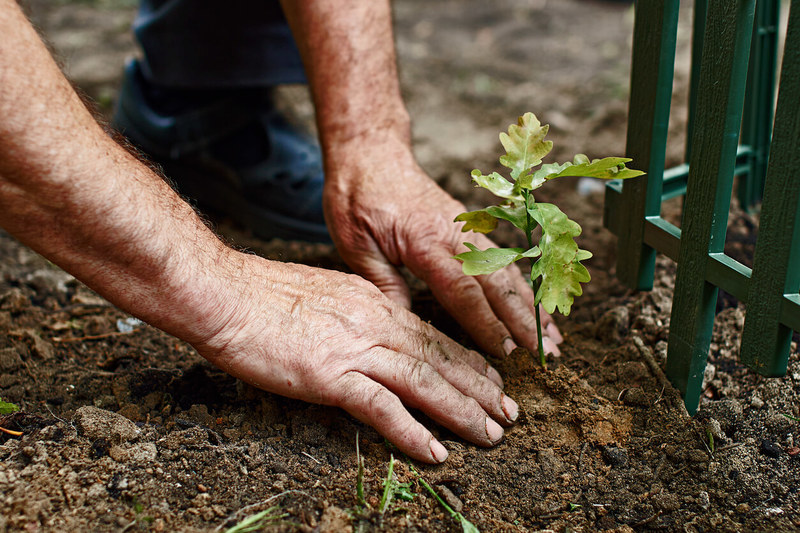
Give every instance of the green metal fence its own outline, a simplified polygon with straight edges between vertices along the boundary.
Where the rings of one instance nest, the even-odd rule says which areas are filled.
[[[698,406],[715,313],[719,287],[747,304],[740,354],[741,362],[765,376],[780,376],[786,373],[792,330],[800,331],[800,140],[800,0],[788,1],[789,18],[773,125],[780,0],[695,0],[686,163],[674,168],[664,169],[675,59],[679,0],[636,0],[627,150],[636,167],[646,170],[648,176],[607,185],[604,224],[618,236],[617,276],[632,288],[651,290],[657,251],[678,262],[665,373],[683,395],[687,409],[693,414]],[[737,198],[745,209],[753,208],[762,198],[758,236],[752,270],[723,253],[734,177],[738,176]],[[685,195],[681,229],[661,217],[661,204],[666,198]]]

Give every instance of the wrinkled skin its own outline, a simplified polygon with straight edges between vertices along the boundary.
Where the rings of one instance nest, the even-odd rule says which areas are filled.
[[[197,345],[199,351],[217,366],[257,387],[294,398],[341,407],[372,426],[411,457],[428,462],[442,461],[447,454],[425,427],[415,420],[403,405],[418,408],[465,439],[484,446],[495,444],[503,435],[499,423],[508,426],[517,418],[517,405],[502,393],[500,375],[477,353],[464,348],[380,292],[374,285],[354,275],[283,263],[272,263],[254,256],[236,256],[236,268],[241,274],[233,285],[228,277],[222,290],[236,295],[218,334]]]
[[[396,303],[410,307],[409,291],[396,266],[403,265],[428,284],[434,295],[471,335],[482,349],[496,356],[507,355],[518,343],[532,350],[538,349],[535,314],[532,305],[534,295],[515,265],[486,276],[470,277],[461,273],[461,264],[452,257],[466,249],[462,243],[468,241],[483,249],[495,246],[484,234],[462,233],[453,219],[466,209],[432,181],[414,161],[407,142],[389,135],[377,146],[350,145],[363,157],[338,157],[325,170],[333,178],[341,174],[362,176],[356,186],[348,187],[352,180],[340,180],[347,185],[326,188],[325,205],[328,222],[339,252],[352,268],[371,281]],[[562,338],[551,317],[542,311],[545,352],[559,354],[558,345]],[[359,162],[380,160],[363,154],[364,150],[372,150],[394,164],[363,169]]]
[[[313,402],[340,406],[375,428],[411,457],[428,462],[443,462],[448,452],[404,407],[415,407],[469,441],[485,446],[496,444],[518,415],[518,406],[502,393],[500,377],[477,352],[467,350],[409,312],[408,292],[392,266],[403,264],[427,282],[440,300],[473,333],[479,345],[495,355],[509,352],[515,341],[533,346],[533,324],[527,289],[515,268],[479,279],[463,276],[455,259],[462,237],[452,219],[464,208],[438,188],[418,167],[411,156],[408,125],[386,41],[388,3],[351,0],[299,0],[287,3],[290,18],[306,37],[306,56],[313,56],[312,82],[326,163],[325,213],[340,251],[357,272],[368,278],[272,261],[235,251],[223,244],[157,174],[111,140],[88,113],[14,0],[0,0],[0,78],[10,82],[0,84],[0,225],[122,309],[194,345],[203,356],[231,374],[265,390]],[[484,236],[469,236],[480,248],[490,245]],[[322,46],[327,55],[313,52],[329,38],[339,46]],[[560,338],[551,322],[547,327],[552,341]],[[379,38],[384,53],[371,44]]]

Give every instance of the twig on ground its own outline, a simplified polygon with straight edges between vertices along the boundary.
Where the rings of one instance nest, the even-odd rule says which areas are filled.
[[[685,465],[680,468],[679,468],[672,473],[672,476],[675,476],[683,471],[688,468],[689,465]]]
[[[218,532],[223,530],[225,524],[232,520],[238,520],[239,515],[247,513],[248,511],[257,507],[262,506],[289,494],[299,494],[307,497],[313,500],[318,500],[316,498],[303,491],[297,490],[287,490],[264,500],[243,507],[231,514],[213,531]]]
[[[654,376],[664,387],[671,386],[671,384],[658,363],[651,348],[645,344],[642,338],[637,335],[633,335],[632,339],[636,347],[644,359]]]
[[[318,464],[322,464],[320,461],[311,455],[305,452],[301,452],[301,455],[303,455],[307,457],[312,460]]]
[[[734,448],[736,448],[744,445],[744,443],[740,442],[736,442],[738,443],[733,443],[717,448],[716,451],[718,453]]]
[[[644,343],[643,339],[637,335],[633,335],[632,340],[647,365],[654,376],[662,386],[664,390],[673,387],[656,360],[652,349]],[[683,402],[679,402],[678,409],[688,420],[689,415]]]
[[[666,390],[666,385],[662,385],[662,388],[658,398],[654,401],[653,406],[654,406],[660,402],[663,399],[665,390]]]
[[[22,436],[23,432],[20,431],[10,430],[0,426],[0,432],[1,432],[14,436]]]
[[[659,517],[662,513],[663,511],[659,510],[658,511],[649,517],[632,525],[633,528],[641,527],[653,521]]]
[[[582,473],[583,461],[585,451],[588,446],[588,442],[584,442],[581,447],[577,464],[576,468],[578,477],[582,479],[583,471]]]
[[[79,342],[91,340],[99,340],[121,336],[129,335],[136,332],[140,331],[141,328],[135,328],[130,331],[120,332],[112,332],[94,335],[90,335],[78,337],[53,337],[51,341],[59,343],[74,342]]]
[[[45,402],[45,404],[46,408],[50,414],[54,418],[69,426],[74,428],[74,427],[73,423],[66,420],[56,415],[55,414]]]
[[[43,309],[43,312],[49,314],[53,314],[61,312],[68,312],[77,309],[102,309],[114,307],[110,303],[106,304],[92,303],[77,303],[68,305],[55,309]]]

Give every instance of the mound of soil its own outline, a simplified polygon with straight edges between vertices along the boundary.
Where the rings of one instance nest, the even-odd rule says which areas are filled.
[[[596,254],[589,265],[593,278],[568,319],[556,317],[565,336],[563,356],[543,370],[525,349],[493,363],[504,375],[507,393],[520,404],[520,420],[495,449],[476,448],[426,420],[451,455],[443,466],[418,465],[399,455],[376,432],[337,409],[311,405],[258,391],[210,366],[187,345],[124,314],[0,231],[0,398],[21,405],[22,411],[0,418],[0,426],[23,435],[0,434],[0,531],[222,531],[256,512],[272,509],[267,531],[461,531],[461,525],[421,486],[420,474],[444,502],[483,531],[787,531],[800,529],[800,452],[793,435],[800,430],[800,356],[794,343],[787,377],[767,380],[745,370],[735,359],[745,310],[731,298],[720,299],[700,413],[691,419],[663,375],[675,266],[660,257],[652,292],[629,292],[614,279],[614,240],[601,226],[602,192],[578,191],[573,181],[541,193],[584,226],[580,245]],[[447,1],[397,0],[394,4],[404,91],[416,124],[414,134],[420,161],[435,179],[472,208],[487,200],[469,185],[468,170],[497,166],[497,133],[523,111],[532,110],[552,124],[557,160],[582,151],[596,156],[623,152],[631,12],[624,3],[569,0]],[[133,11],[125,4],[43,2],[28,2],[31,14],[67,60],[65,67],[78,84],[103,103],[115,89],[123,54],[134,52],[126,28]],[[258,241],[222,223],[220,230],[238,243],[268,257],[346,270],[332,246]],[[414,282],[415,312],[455,338],[469,344],[468,336],[438,307],[423,284]],[[732,254],[751,255],[757,220],[736,211],[731,218]],[[392,455],[395,482],[409,484],[382,513],[378,508]],[[308,119],[310,109],[303,89],[289,87],[283,96],[302,121]],[[679,131],[686,105],[676,98],[675,132]],[[498,229],[497,241],[516,245],[517,236]],[[675,93],[684,91],[685,75],[678,73]],[[103,31],[114,45],[99,51]],[[356,440],[365,466],[359,475]],[[689,36],[681,32],[681,51],[685,53]]]

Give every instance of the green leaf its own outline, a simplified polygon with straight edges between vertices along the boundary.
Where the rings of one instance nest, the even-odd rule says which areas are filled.
[[[497,227],[497,218],[491,214],[489,214],[487,209],[480,210],[462,213],[455,218],[453,222],[466,222],[460,231],[465,232],[471,231],[485,234],[489,233]]]
[[[537,257],[541,255],[541,251],[538,246],[534,246],[528,250],[521,253],[519,258],[533,258]]]
[[[541,163],[543,158],[552,150],[553,142],[543,140],[549,129],[549,125],[542,126],[540,122],[533,113],[529,112],[518,118],[518,124],[509,126],[508,133],[500,133],[500,140],[507,153],[500,157],[500,163],[511,169],[511,178],[517,180],[531,168]]]
[[[492,206],[485,209],[486,212],[497,219],[505,220],[510,222],[516,227],[525,231],[528,220],[527,212],[524,205],[512,205],[508,206]]]
[[[476,169],[471,172],[472,179],[476,186],[483,187],[499,197],[514,200],[520,201],[523,199],[515,188],[513,184],[496,172],[494,172],[489,175],[483,175],[480,170]]]
[[[471,250],[457,255],[453,257],[462,262],[462,270],[465,275],[478,275],[489,274],[498,270],[524,257],[535,257],[541,254],[537,246],[526,251],[521,248],[489,248],[485,250],[481,250],[472,244],[465,242],[463,243]]]
[[[246,518],[231,528],[227,529],[225,533],[252,533],[257,531],[261,531],[271,524],[289,516],[288,512],[280,514],[280,509],[278,506],[274,506]]]
[[[454,222],[466,222],[460,231],[464,232],[471,231],[486,234],[491,232],[496,228],[498,219],[507,220],[520,229],[525,230],[528,223],[528,219],[527,212],[524,205],[515,205],[491,206],[484,209],[462,213],[455,218]]]
[[[15,404],[7,402],[0,400],[0,415],[7,415],[19,411],[19,407]]]
[[[577,154],[574,158],[573,163],[564,163],[561,169],[556,172],[539,177],[543,182],[548,180],[566,176],[581,177],[590,177],[604,179],[626,179],[642,175],[645,173],[638,170],[628,169],[624,164],[632,160],[630,158],[614,157],[609,157],[601,159],[596,159],[590,162],[586,156],[582,154]],[[543,165],[539,172],[545,169]]]
[[[536,295],[536,303],[542,303],[547,313],[553,313],[556,308],[565,316],[569,314],[575,297],[582,294],[581,284],[591,280],[589,272],[579,261],[590,258],[592,253],[578,248],[574,238],[581,234],[581,228],[577,223],[571,220],[554,204],[537,203],[529,208],[529,213],[542,227],[542,237],[539,243],[542,256],[532,267],[531,279],[543,278]]]
[[[563,164],[553,163],[545,164],[535,172],[524,175],[519,181],[520,187],[530,190],[534,190],[542,186],[548,179],[553,179],[550,177],[558,174],[572,164],[568,162]]]
[[[480,533],[478,528],[464,517],[461,513],[456,513],[456,517],[459,521],[462,527],[462,533]]]

